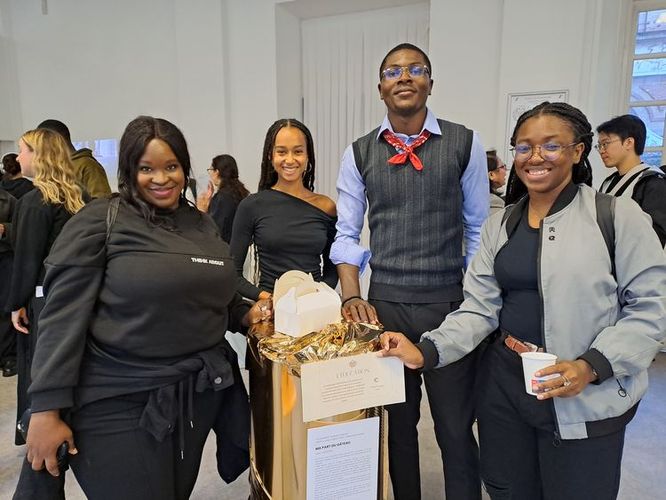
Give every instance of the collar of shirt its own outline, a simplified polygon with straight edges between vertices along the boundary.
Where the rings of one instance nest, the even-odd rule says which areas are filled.
[[[428,130],[431,134],[442,135],[441,129],[433,112],[427,108],[427,113],[423,128],[419,133],[411,136],[408,136],[404,134],[394,132],[387,114],[384,118],[377,135],[378,141],[384,130],[388,129],[407,145],[411,144],[420,134],[424,130]]]

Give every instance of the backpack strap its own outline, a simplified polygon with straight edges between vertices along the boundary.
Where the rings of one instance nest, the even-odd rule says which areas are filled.
[[[106,232],[105,245],[108,244],[109,239],[111,234],[112,227],[116,220],[119,208],[120,200],[120,196],[114,196],[109,202],[106,218]]]
[[[606,245],[611,262],[611,272],[615,280],[616,278],[615,253],[615,235],[614,220],[615,204],[616,200],[615,196],[605,194],[597,192],[595,195],[595,200],[597,219],[597,223],[600,229]]]
[[[523,196],[513,204],[507,206],[504,211],[502,218],[502,224],[506,224],[505,229],[508,238],[510,238],[517,226],[520,220],[522,212],[528,200],[528,196]]]
[[[620,196],[631,186],[632,186],[635,180],[646,173],[649,169],[647,166],[646,168],[635,173],[629,178],[624,183],[617,191],[613,193],[615,197],[616,196]]]

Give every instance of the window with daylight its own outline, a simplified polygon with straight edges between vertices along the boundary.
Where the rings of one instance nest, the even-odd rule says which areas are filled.
[[[666,144],[664,140],[664,135],[666,112],[666,2],[662,8],[653,10],[641,9],[636,11],[634,27],[634,48],[632,56],[632,64],[631,85],[629,101],[629,112],[643,120],[647,129],[646,145],[642,160],[646,163],[658,166],[666,163]]]

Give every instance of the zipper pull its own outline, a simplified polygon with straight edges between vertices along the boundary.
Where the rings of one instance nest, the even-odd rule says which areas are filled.
[[[625,398],[623,397],[627,397],[627,392],[620,382],[619,379],[616,379],[616,381],[619,387],[618,392],[619,396]]]

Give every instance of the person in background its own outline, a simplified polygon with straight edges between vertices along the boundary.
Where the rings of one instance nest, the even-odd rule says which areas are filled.
[[[38,125],[38,129],[48,129],[58,133],[64,138],[68,145],[70,151],[72,163],[74,167],[75,175],[77,179],[92,198],[99,198],[111,196],[111,191],[106,172],[101,164],[94,158],[90,149],[86,148],[76,150],[72,143],[69,129],[65,124],[60,121],[52,119],[47,119]]]
[[[336,238],[331,251],[331,259],[337,265],[342,291],[344,318],[355,321],[380,321],[385,328],[405,331],[415,341],[424,330],[436,327],[448,313],[456,309],[462,299],[463,270],[478,248],[481,227],[488,214],[488,179],[484,150],[477,134],[462,125],[437,118],[426,104],[433,87],[431,62],[419,47],[404,42],[390,50],[380,63],[378,91],[388,111],[380,127],[354,142],[344,151],[337,183],[339,215]],[[406,402],[389,406],[389,470],[396,500],[421,498],[417,423],[420,419],[421,383],[425,382],[437,440],[442,456],[447,499],[481,499],[478,448],[472,429],[474,418],[473,389],[480,350],[451,366],[423,374],[419,371],[405,369]],[[369,261],[372,271],[367,301],[361,297],[359,275]],[[367,208],[370,233],[370,250],[359,245]]]
[[[266,134],[262,156],[259,192],[248,196],[239,204],[233,226],[231,248],[239,278],[239,292],[245,297],[253,300],[271,298],[275,280],[287,271],[298,270],[311,273],[315,281],[323,281],[334,289],[338,280],[336,269],[329,257],[330,247],[335,235],[336,210],[334,202],[326,196],[314,192],[315,168],[315,157],[313,140],[310,132],[304,124],[294,119],[280,119],[271,125]],[[244,263],[251,243],[255,244],[255,254],[258,258],[259,282],[257,287],[242,276]]]
[[[647,371],[666,333],[666,259],[647,217],[632,200],[617,198],[613,215],[614,251],[610,252],[597,219],[597,198],[609,198],[592,190],[589,154],[592,148],[592,129],[583,112],[567,104],[545,102],[521,115],[510,139],[515,158],[507,193],[507,217],[492,216],[484,226],[480,247],[465,275],[465,302],[438,327],[422,334],[416,346],[401,333],[389,332],[382,335],[383,355],[397,356],[410,368],[428,370],[457,361],[487,337],[493,340],[485,352],[481,369],[477,407],[482,477],[491,499],[530,499],[611,500],[618,495],[625,431],[647,389]],[[537,397],[527,393],[520,354],[540,350],[557,355],[557,363],[530,375]]]
[[[236,292],[236,276],[229,251],[212,219],[186,202],[184,194],[191,168],[186,141],[179,129],[164,119],[142,116],[129,123],[120,141],[118,174],[119,196],[93,201],[64,227],[46,262],[46,303],[42,313],[30,391],[33,412],[27,438],[28,449],[21,480],[35,474],[59,476],[55,450],[65,441],[69,446],[71,468],[88,499],[182,500],[189,498],[197,477],[206,439],[212,428],[217,436],[218,473],[229,483],[249,466],[249,406],[235,354],[223,336],[228,329],[238,331],[271,315],[269,303],[258,302],[251,308]]]
[[[67,221],[84,206],[84,196],[74,177],[67,144],[59,134],[49,130],[39,129],[25,132],[19,140],[19,153],[17,158],[23,174],[33,178],[35,188],[23,196],[17,203],[12,225],[11,236],[13,259],[10,288],[6,309],[10,311],[14,328],[19,332],[17,343],[18,361],[17,420],[29,406],[27,391],[30,381],[30,370],[35,344],[37,339],[38,317],[44,302],[43,283],[45,272],[44,261],[51,247]],[[22,438],[17,434],[17,444],[23,444]]]
[[[211,165],[207,170],[209,174],[210,180],[207,191],[197,201],[198,208],[211,216],[218,226],[223,240],[228,243],[230,242],[235,214],[239,203],[250,194],[244,185],[240,180],[236,161],[231,155],[223,154],[213,158]]]
[[[644,164],[639,156],[643,154],[646,138],[646,127],[641,119],[632,115],[622,115],[603,123],[597,127],[598,137],[598,142],[595,146],[599,153],[604,164],[608,168],[615,168],[616,171],[605,179],[600,188],[600,192],[631,198],[639,204],[643,210],[650,215],[654,229],[660,239],[662,246],[666,245],[666,176],[658,167]]]
[[[0,188],[5,190],[17,200],[34,188],[33,184],[30,180],[23,177],[20,164],[17,160],[17,154],[13,153],[9,153],[2,157],[2,162],[4,171],[4,175],[0,184]]]
[[[506,183],[507,168],[503,161],[497,156],[496,150],[486,151],[490,192],[489,205],[489,216],[505,207],[504,197],[501,195],[500,191]]]
[[[12,324],[10,315],[3,310],[8,297],[11,278],[12,262],[13,254],[9,236],[13,214],[15,209],[16,199],[4,189],[0,188],[0,369],[3,377],[9,377],[16,374],[16,348],[17,336]]]

